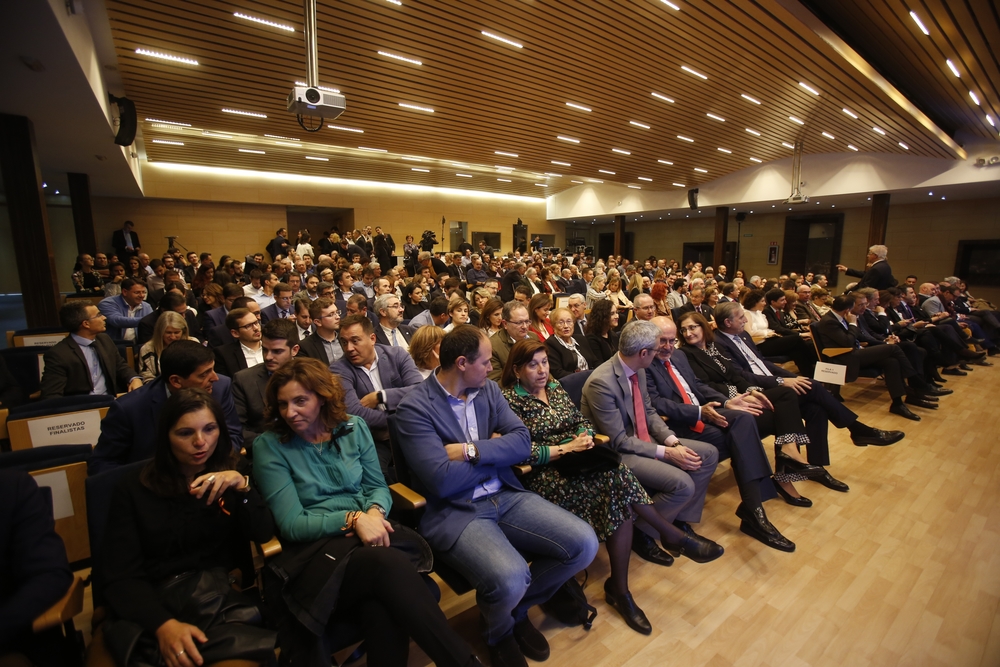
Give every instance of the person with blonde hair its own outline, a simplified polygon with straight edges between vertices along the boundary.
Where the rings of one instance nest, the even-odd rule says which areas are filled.
[[[144,384],[152,381],[160,375],[159,359],[164,349],[172,343],[178,340],[191,340],[195,342],[199,342],[197,338],[191,337],[188,325],[184,316],[174,311],[166,311],[157,319],[152,338],[141,347],[139,353],[138,370]]]
[[[440,365],[439,352],[440,344],[445,335],[443,328],[432,326],[425,326],[415,330],[409,344],[409,352],[418,370],[425,379]]]

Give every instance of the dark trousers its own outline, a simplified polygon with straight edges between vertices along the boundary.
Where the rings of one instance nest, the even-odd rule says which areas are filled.
[[[756,345],[763,357],[790,356],[798,368],[800,376],[812,377],[817,359],[812,345],[804,339],[797,335],[775,336],[767,339]]]
[[[847,408],[820,383],[813,380],[809,390],[798,398],[800,412],[806,426],[806,432],[810,440],[807,450],[807,459],[810,464],[826,466],[830,464],[828,427],[831,423],[837,428],[848,428],[858,420],[857,415]]]
[[[861,369],[872,368],[879,370],[884,377],[891,397],[895,399],[906,395],[905,379],[917,375],[915,371],[898,345],[872,345],[866,348],[858,349],[850,353],[857,356]]]

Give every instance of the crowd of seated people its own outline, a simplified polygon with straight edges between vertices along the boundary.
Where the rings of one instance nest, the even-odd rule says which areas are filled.
[[[449,628],[424,580],[431,554],[464,576],[475,590],[492,665],[520,665],[549,656],[548,642],[527,616],[528,608],[545,602],[594,558],[599,542],[606,542],[611,569],[604,586],[607,603],[638,633],[652,628],[628,586],[629,553],[664,567],[681,555],[703,564],[723,556],[721,547],[699,533],[708,484],[720,460],[731,459],[740,498],[735,511],[741,532],[778,551],[795,551],[795,543],[771,523],[763,505],[776,496],[799,508],[814,505],[795,485],[807,480],[844,493],[850,486],[833,476],[828,427],[846,429],[855,446],[888,446],[905,438],[903,431],[863,424],[834,387],[811,379],[818,361],[846,365],[846,382],[877,373],[888,391],[891,413],[917,422],[947,404],[947,383],[979,370],[1000,347],[1000,322],[992,305],[972,297],[958,277],[920,284],[916,275],[895,281],[883,246],[872,246],[865,270],[838,269],[859,280],[845,292],[816,272],[765,278],[651,257],[647,261],[531,253],[413,251],[399,268],[381,230],[301,236],[293,243],[282,229],[264,253],[215,263],[210,253],[173,253],[149,261],[131,225],[122,254],[81,255],[74,281],[82,295],[106,296],[96,305],[70,303],[60,317],[70,336],[47,353],[42,395],[116,394],[89,465],[91,475],[142,459],[150,464],[121,483],[112,534],[116,575],[108,595],[115,620],[131,620],[147,658],[189,666],[212,635],[172,609],[159,584],[183,570],[239,565],[234,547],[277,534],[284,547],[278,569],[265,570],[264,582],[283,591],[269,598],[283,658],[293,664],[323,664],[330,628],[347,620],[361,625],[370,664],[404,665],[411,638],[438,664],[479,664],[470,646]],[[428,501],[414,532],[395,522],[387,486],[399,477],[389,432],[393,418],[412,484]],[[577,405],[559,382],[587,373]],[[138,373],[124,363],[117,344],[135,346]],[[143,538],[159,524],[177,525],[176,532]],[[761,439],[774,435],[774,452],[765,451]]]

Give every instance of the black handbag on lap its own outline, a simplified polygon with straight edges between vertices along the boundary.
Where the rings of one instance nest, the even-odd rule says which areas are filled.
[[[607,472],[618,468],[621,462],[621,454],[605,446],[595,446],[590,449],[566,454],[549,464],[565,476],[576,476]]]

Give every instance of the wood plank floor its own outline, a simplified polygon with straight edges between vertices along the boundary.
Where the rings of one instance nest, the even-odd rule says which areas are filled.
[[[711,484],[703,522],[696,529],[726,547],[725,556],[704,566],[682,558],[667,569],[632,558],[630,588],[655,629],[648,638],[633,632],[603,600],[603,582],[610,570],[603,546],[588,571],[587,595],[600,613],[591,631],[562,626],[534,608],[532,617],[551,643],[550,667],[587,665],[592,667],[682,665],[686,667],[860,667],[877,666],[994,667],[1000,664],[1000,412],[1000,363],[947,383],[956,393],[941,399],[939,411],[919,410],[924,419],[919,424],[888,414],[888,398],[881,384],[846,386],[843,391],[847,404],[864,422],[880,428],[905,430],[907,438],[892,447],[854,447],[846,432],[830,428],[833,475],[852,486],[845,495],[810,482],[798,483],[800,492],[814,500],[814,507],[801,510],[774,499],[765,505],[772,522],[798,546],[794,554],[777,552],[742,534],[734,510],[740,500],[728,462],[721,465]],[[473,595],[456,596],[443,584],[442,606],[454,626],[488,663],[488,653],[478,634],[478,616]],[[409,663],[411,667],[430,664],[427,658],[414,644]],[[78,618],[78,627],[89,628],[89,588],[87,611]]]

